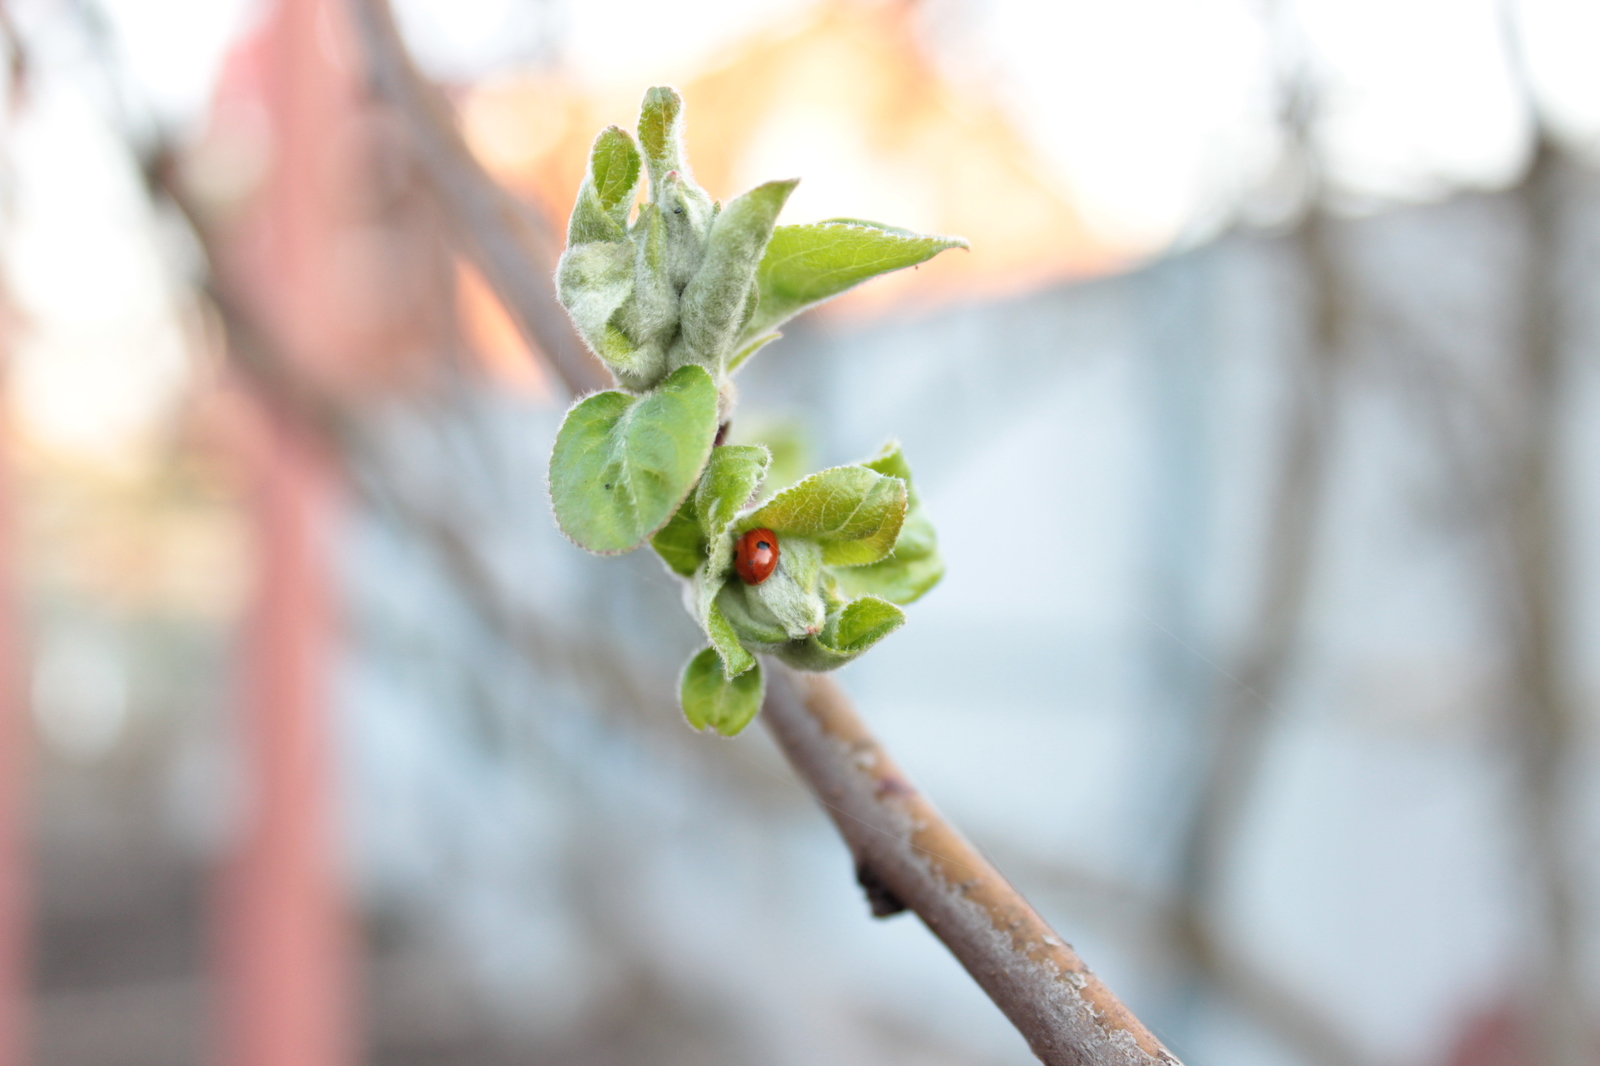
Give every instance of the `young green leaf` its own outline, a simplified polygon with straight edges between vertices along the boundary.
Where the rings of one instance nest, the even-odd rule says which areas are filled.
[[[642,103],[639,124],[639,139],[650,181],[650,200],[660,210],[666,233],[663,276],[671,283],[674,293],[681,292],[700,266],[707,234],[716,212],[711,197],[695,183],[683,151],[682,100],[672,88],[658,86],[648,90]]]
[[[652,546],[674,572],[690,578],[709,557],[709,541],[724,534],[738,512],[748,501],[759,485],[770,462],[770,452],[762,445],[730,445],[713,449],[695,490],[685,500],[665,526],[651,538]]]
[[[741,347],[726,361],[726,370],[731,373],[765,346],[781,338],[782,334],[777,332],[771,332],[751,340],[744,341]],[[747,337],[747,331],[741,331],[741,338]]]
[[[612,125],[599,134],[591,150],[589,166],[568,225],[567,241],[569,246],[598,242],[617,242],[625,239],[627,222],[640,172],[640,159],[631,139],[625,131]]]
[[[692,577],[705,558],[705,540],[696,517],[693,492],[691,493],[677,510],[667,524],[650,538],[651,546],[674,573],[684,577]]]
[[[897,604],[910,604],[930,589],[943,577],[945,566],[938,552],[934,527],[922,507],[900,444],[890,440],[875,457],[860,464],[885,475],[900,478],[907,486],[907,513],[891,555],[873,564],[841,570],[835,575],[841,588],[850,597],[873,595]]]
[[[743,730],[759,711],[763,693],[763,683],[759,664],[731,680],[724,674],[721,660],[713,648],[706,648],[694,656],[686,666],[680,682],[680,700],[686,719],[696,731],[708,727],[730,738]]]
[[[820,639],[823,643],[840,652],[859,654],[902,625],[905,618],[903,611],[891,603],[869,596],[852,601],[823,632]]]
[[[732,200],[712,221],[702,263],[683,292],[681,318],[686,344],[701,364],[720,372],[733,349],[736,336],[755,309],[752,303],[755,275],[779,213],[798,180],[768,182]]]
[[[601,205],[620,224],[625,225],[632,206],[641,171],[641,159],[632,139],[627,132],[616,126],[609,126],[599,134],[591,150],[588,178],[595,188]]]
[[[659,183],[667,171],[687,169],[682,150],[682,99],[676,91],[666,86],[655,86],[647,91],[642,102],[638,127],[639,139],[650,173],[652,183]]]
[[[667,377],[656,389],[640,397],[613,390],[594,394],[572,407],[558,433],[549,468],[551,498],[557,522],[565,534],[585,549],[604,555],[631,551],[664,526],[693,488],[710,453],[717,426],[717,388],[708,372],[697,366],[685,366]]]
[[[757,272],[760,297],[756,312],[743,331],[742,340],[752,340],[767,333],[793,316],[874,276],[919,264],[948,249],[968,246],[962,238],[924,235],[864,221],[840,219],[816,224],[779,226],[774,230]]]
[[[703,628],[722,661],[724,676],[737,678],[756,665],[755,657],[741,645],[734,628],[713,599],[708,604],[705,614]]]
[[[802,641],[793,641],[772,651],[783,661],[799,670],[824,671],[835,669],[855,659],[904,622],[904,613],[894,605],[870,596],[852,601],[841,610],[830,615],[827,624],[819,634]]]
[[[783,492],[736,524],[736,531],[769,527],[781,537],[789,535],[812,539],[822,546],[822,562],[831,566],[856,566],[876,562],[891,551],[902,526],[906,509],[906,483],[862,466],[842,466],[815,473]]]
[[[896,604],[905,605],[914,602],[938,583],[945,571],[945,564],[937,552],[916,558],[902,558],[897,550],[895,554],[874,564],[841,569],[835,575],[841,591],[850,597],[875,596]]]
[[[725,533],[739,511],[747,504],[761,482],[771,461],[771,454],[763,445],[726,445],[714,450],[694,494],[695,506],[701,531],[707,539]]]

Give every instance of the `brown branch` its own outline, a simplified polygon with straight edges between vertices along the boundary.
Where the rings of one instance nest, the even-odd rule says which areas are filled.
[[[855,859],[858,876],[880,917],[907,908],[917,913],[1023,1035],[1040,1060],[1052,1066],[1178,1063],[1006,880],[913,787],[861,721],[840,687],[827,676],[799,673],[768,660],[768,690],[761,717],[793,766],[825,807]]]
[[[552,273],[559,249],[543,216],[497,184],[470,151],[456,125],[453,110],[440,91],[420,74],[402,41],[387,0],[350,0],[349,6],[363,45],[374,94],[398,111],[413,139],[417,160],[464,253],[480,271],[531,349],[543,354],[573,396],[611,386],[610,376],[578,339],[555,298]]]
[[[858,877],[879,915],[909,909],[916,911],[1020,1031],[1043,1062],[1056,1066],[1141,1066],[1178,1062],[1019,895],[899,773],[832,680],[772,665],[763,719],[796,770],[829,812],[857,862]],[[471,158],[438,91],[424,81],[406,53],[385,0],[351,0],[377,91],[401,112],[411,129],[425,170],[460,240],[535,346],[553,362],[570,392],[578,394],[598,384],[570,352],[576,342],[555,304],[548,279],[550,240]],[[559,338],[553,338],[555,320],[563,325]]]

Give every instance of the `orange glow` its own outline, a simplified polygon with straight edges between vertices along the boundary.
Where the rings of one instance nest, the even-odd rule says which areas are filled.
[[[477,269],[465,260],[457,259],[456,290],[458,309],[469,349],[478,359],[483,369],[496,383],[517,393],[547,401],[553,401],[554,395],[542,361],[531,353],[512,320]]]
[[[687,104],[689,153],[699,182],[722,200],[762,180],[804,175],[784,219],[803,222],[844,215],[969,238],[973,251],[948,253],[917,270],[874,281],[832,305],[847,313],[907,300],[919,304],[988,297],[1071,277],[1108,273],[1129,257],[1089,233],[1062,179],[1050,172],[993,102],[950,84],[917,44],[914,5],[835,0],[819,5],[799,28],[757,35],[734,50],[724,62],[677,85]],[[588,89],[549,75],[486,83],[469,95],[464,112],[466,132],[476,152],[501,179],[542,201],[563,219],[584,171],[589,144],[599,128],[612,123],[632,129],[644,84]]]

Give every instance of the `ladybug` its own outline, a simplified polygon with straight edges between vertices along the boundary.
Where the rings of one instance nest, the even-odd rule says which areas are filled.
[[[779,558],[779,546],[777,537],[770,529],[760,528],[745,533],[736,544],[734,567],[741,580],[750,585],[760,584],[773,574]]]

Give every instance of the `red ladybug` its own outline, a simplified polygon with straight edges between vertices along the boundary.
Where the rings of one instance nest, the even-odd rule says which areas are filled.
[[[779,546],[777,537],[770,529],[760,528],[746,533],[737,541],[734,564],[737,575],[747,584],[754,585],[762,583],[771,575],[777,564],[779,556]]]

